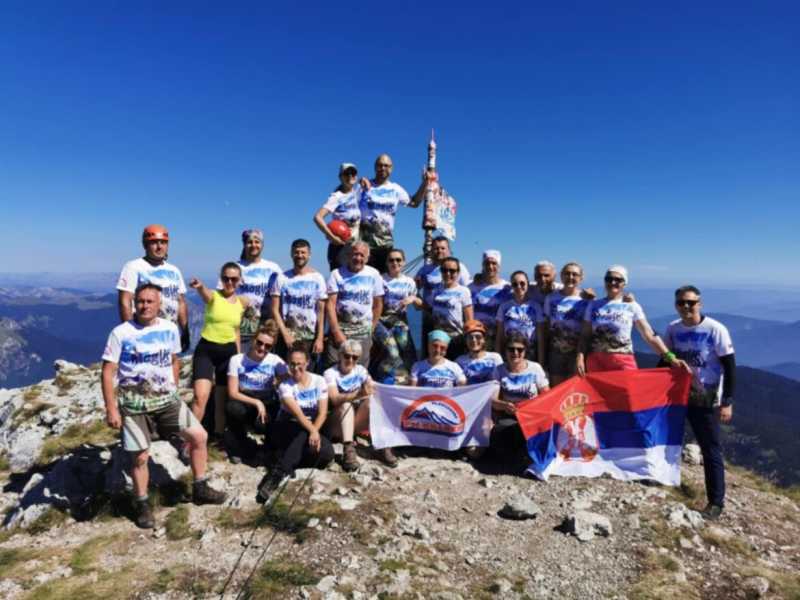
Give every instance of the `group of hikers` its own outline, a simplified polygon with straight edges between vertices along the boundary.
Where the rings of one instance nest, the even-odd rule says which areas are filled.
[[[556,267],[548,261],[536,262],[531,281],[524,270],[513,271],[508,281],[501,277],[502,252],[488,248],[483,254],[480,272],[471,278],[465,265],[452,254],[448,238],[433,239],[430,259],[412,278],[406,274],[406,255],[392,240],[397,207],[420,205],[429,181],[427,173],[413,197],[391,179],[392,159],[384,153],[376,159],[374,179],[360,179],[352,162],[339,166],[339,185],[313,218],[328,241],[328,278],[310,266],[311,243],[297,238],[290,247],[292,268],[285,271],[262,255],[265,235],[257,228],[243,231],[240,260],[225,263],[211,288],[195,277],[188,282],[205,304],[204,322],[192,361],[193,400],[190,407],[178,397],[179,355],[191,348],[184,278],[178,268],[166,260],[171,236],[165,226],[149,224],[142,233],[145,256],[125,263],[117,285],[121,323],[111,331],[103,356],[102,387],[109,425],[121,430],[123,448],[130,453],[137,526],[150,529],[156,523],[148,499],[148,450],[152,436],[175,441],[194,474],[193,499],[196,503],[223,503],[227,494],[209,486],[206,475],[208,443],[224,449],[232,463],[268,464],[257,491],[257,501],[267,502],[299,466],[323,468],[336,459],[332,441],[342,442],[341,467],[348,472],[359,468],[356,437],[369,441],[369,402],[374,383],[444,388],[496,380],[499,392],[492,402],[493,423],[487,458],[521,471],[527,463],[526,442],[515,416],[517,403],[537,396],[572,376],[601,371],[637,369],[632,340],[633,327],[661,358],[661,364],[693,373],[687,417],[703,453],[708,503],[702,514],[713,520],[723,512],[725,487],[719,423],[731,420],[735,367],[733,346],[726,327],[701,313],[701,292],[690,284],[675,291],[677,317],[661,338],[653,331],[636,299],[626,291],[630,276],[624,265],[611,265],[604,274],[604,296],[582,287],[584,269],[576,262],[565,263],[556,282]],[[422,311],[422,346],[417,354],[407,315],[409,308]],[[389,447],[373,453],[390,469],[398,464],[398,455]],[[487,448],[467,447],[460,454],[466,460],[483,460]]]

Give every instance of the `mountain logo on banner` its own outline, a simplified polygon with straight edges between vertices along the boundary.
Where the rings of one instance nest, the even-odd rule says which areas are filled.
[[[556,444],[557,450],[565,461],[575,461],[590,462],[598,453],[598,440],[593,416],[587,413],[587,407],[590,401],[589,395],[583,393],[575,392],[566,396],[560,404],[559,409],[563,417],[563,424],[559,431]]]
[[[408,431],[419,431],[450,436],[458,436],[464,432],[466,420],[465,412],[457,403],[447,396],[435,394],[430,394],[421,397],[406,407],[401,416],[400,423],[402,429]]]

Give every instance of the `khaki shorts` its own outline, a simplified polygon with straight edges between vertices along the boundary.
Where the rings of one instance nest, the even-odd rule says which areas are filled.
[[[140,452],[150,448],[152,434],[157,434],[160,439],[167,439],[173,435],[195,426],[200,427],[200,424],[186,404],[177,398],[173,403],[164,408],[157,411],[131,414],[122,409],[122,443],[124,451],[133,452]]]

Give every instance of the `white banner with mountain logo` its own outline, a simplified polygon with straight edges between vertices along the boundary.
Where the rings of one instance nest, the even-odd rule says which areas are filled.
[[[445,389],[376,384],[370,404],[370,432],[373,446],[378,449],[399,446],[414,446],[450,450],[471,446],[488,446],[492,426],[491,411],[491,400],[497,395],[498,385],[495,381],[475,385]]]

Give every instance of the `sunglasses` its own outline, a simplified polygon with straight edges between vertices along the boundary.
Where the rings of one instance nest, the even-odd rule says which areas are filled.
[[[578,272],[566,271],[563,274],[564,277],[580,277],[581,275],[582,274]]]
[[[271,350],[273,346],[273,344],[269,342],[264,342],[257,340],[254,341],[254,346],[257,348],[263,348],[267,350]]]
[[[507,352],[511,354],[523,354],[525,351],[525,347],[519,346],[511,346],[507,348]]]
[[[403,259],[398,257],[399,258],[390,258],[386,261],[389,263],[399,263],[403,262]]]
[[[478,332],[467,333],[466,338],[469,340],[480,340],[484,339],[484,335],[482,333]]]
[[[617,277],[606,276],[604,279],[605,283],[617,285],[624,283],[625,281],[623,278]]]
[[[360,355],[345,353],[342,354],[343,358],[350,360],[358,360],[359,356]]]
[[[675,306],[684,306],[693,307],[697,305],[700,301],[698,300],[690,300],[686,299],[688,300],[676,300],[675,304],[677,305]]]
[[[457,269],[443,269],[445,268],[441,269],[442,274],[456,274],[460,271]]]
[[[220,280],[224,283],[238,283],[240,279],[239,277],[234,277],[222,276]]]
[[[527,287],[528,283],[524,281],[516,281],[511,283],[512,288],[522,288]]]

